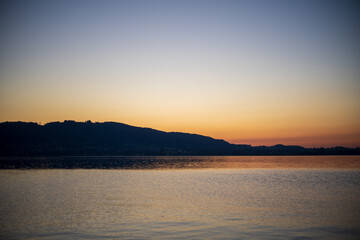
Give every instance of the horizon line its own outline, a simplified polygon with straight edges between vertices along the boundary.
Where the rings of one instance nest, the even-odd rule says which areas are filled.
[[[278,143],[271,145],[255,145],[244,143],[234,143],[228,140],[215,138],[210,136],[200,134],[196,133],[187,132],[171,131],[167,131],[155,129],[156,128],[146,127],[136,126],[121,122],[111,121],[102,121],[104,122],[90,120],[82,121],[71,120],[65,119],[67,120],[59,121],[55,121],[43,123],[39,121],[40,122],[32,121],[20,121],[22,120],[14,121],[6,121],[0,122],[0,124],[5,123],[31,123],[36,124],[40,126],[45,126],[46,124],[55,123],[67,123],[65,122],[72,123],[97,124],[110,123],[114,123],[126,125],[132,127],[147,129],[168,133],[181,133],[186,134],[197,135],[205,137],[209,137],[216,140],[221,140],[226,142],[232,145],[240,145],[238,146],[245,145],[251,147],[272,147],[276,146],[295,147],[301,147],[307,149],[338,148],[342,148],[355,149],[360,148],[360,146],[350,147],[340,146],[342,145],[332,146],[311,147],[307,147],[300,145],[292,144],[288,145],[280,143]],[[266,138],[266,140],[270,140],[272,139]],[[232,139],[232,141],[236,141],[236,139]],[[259,140],[257,139],[252,139],[255,140]]]

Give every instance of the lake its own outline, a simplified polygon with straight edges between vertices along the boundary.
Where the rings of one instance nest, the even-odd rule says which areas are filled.
[[[360,156],[234,157],[77,157],[25,158],[0,159],[1,164],[0,177],[0,239],[359,239],[360,233]],[[20,168],[12,171],[8,168]]]

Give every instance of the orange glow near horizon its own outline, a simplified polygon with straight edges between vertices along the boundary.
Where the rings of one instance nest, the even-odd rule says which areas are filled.
[[[335,147],[339,146],[350,147],[360,147],[360,133],[356,134],[342,135],[318,136],[297,137],[289,138],[283,138],[255,139],[257,138],[251,139],[229,139],[228,142],[235,144],[249,144],[253,146],[272,146],[277,144],[290,145],[294,145],[306,147]]]
[[[331,4],[324,1],[314,5],[304,1],[269,3],[265,1],[199,1],[110,1],[105,4],[101,1],[52,4],[46,1],[36,1],[31,4],[21,4],[16,1],[7,1],[3,22],[10,22],[0,26],[3,37],[0,42],[0,121],[30,121],[42,123],[67,120],[104,122],[111,121],[161,130],[194,133],[226,140],[233,143],[259,145],[292,144],[310,147],[335,146],[360,147],[360,80],[359,67],[360,57],[357,51],[359,39],[358,14],[354,14],[352,3],[347,1]]]
[[[16,121],[37,122],[43,124],[48,122],[70,120],[82,122],[89,120],[93,122],[119,122],[138,127],[146,127],[168,132],[182,132],[198,134],[212,137],[216,139],[222,139],[234,144],[248,144],[254,146],[270,146],[278,144],[289,145],[297,145],[305,147],[333,147],[337,146],[352,147],[360,147],[360,133],[351,130],[343,133],[340,128],[332,132],[327,128],[311,128],[311,126],[300,128],[298,126],[291,129],[289,125],[278,126],[270,124],[264,125],[241,125],[237,127],[231,125],[219,127],[216,125],[211,126],[212,121],[201,123],[201,121],[191,121],[187,122],[183,121],[184,125],[181,125],[181,121],[175,121],[169,122],[153,119],[152,123],[150,118],[146,121],[123,117],[118,119],[111,117],[111,114],[103,119],[99,118],[84,117],[72,118],[70,114],[68,118],[60,119],[60,113],[54,113],[54,118],[42,120],[43,119],[35,120],[32,117],[23,119],[18,118],[3,120],[1,121]],[[199,124],[196,127],[195,123]]]

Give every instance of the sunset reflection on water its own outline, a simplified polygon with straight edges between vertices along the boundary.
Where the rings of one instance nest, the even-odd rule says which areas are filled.
[[[360,232],[360,171],[340,169],[172,169],[157,170],[120,170],[82,169],[68,170],[60,169],[20,170],[0,170],[0,239],[35,239],[39,238],[54,239],[179,239],[358,239]]]
[[[289,168],[304,169],[360,169],[360,156],[84,156],[82,157],[28,157],[6,158],[0,159],[0,169],[50,169],[54,168],[67,169],[162,169],[218,169],[283,169]]]

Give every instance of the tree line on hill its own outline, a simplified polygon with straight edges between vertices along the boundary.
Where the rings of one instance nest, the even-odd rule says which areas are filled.
[[[321,148],[306,148],[299,146],[287,146],[279,144],[272,146],[258,146],[231,144],[223,140],[214,139],[210,137],[194,134],[175,132],[167,132],[146,128],[137,127],[115,122],[94,123],[90,121],[84,122],[77,122],[68,120],[63,122],[51,122],[44,125],[31,122],[6,122],[0,123],[0,156],[102,156],[151,155],[155,156],[178,155],[356,155],[360,154],[360,148],[347,148],[343,147]]]

